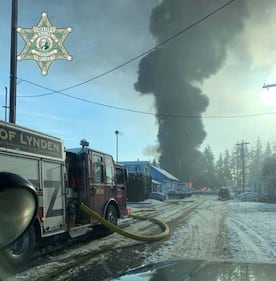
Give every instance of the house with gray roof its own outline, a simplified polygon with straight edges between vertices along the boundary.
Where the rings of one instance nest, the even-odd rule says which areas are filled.
[[[177,191],[179,182],[179,179],[174,176],[165,170],[158,167],[152,166],[151,167],[151,175],[153,180],[159,183],[161,183],[155,188],[157,189],[152,191],[157,191],[165,193],[167,193],[170,191]]]

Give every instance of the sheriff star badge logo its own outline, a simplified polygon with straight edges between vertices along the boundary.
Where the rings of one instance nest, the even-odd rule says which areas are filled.
[[[71,61],[72,58],[67,51],[63,45],[64,41],[68,35],[73,29],[70,27],[62,29],[63,28],[57,28],[54,26],[52,26],[48,18],[47,13],[42,13],[41,18],[37,26],[33,26],[31,29],[18,27],[17,32],[21,34],[26,44],[24,48],[21,53],[17,56],[17,60],[21,61],[22,59],[26,59],[35,60],[38,64],[41,70],[42,75],[47,75],[49,68],[53,60],[61,59]]]

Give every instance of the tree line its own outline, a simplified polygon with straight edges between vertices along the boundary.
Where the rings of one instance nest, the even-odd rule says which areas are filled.
[[[212,150],[209,145],[204,148],[200,161],[198,164],[198,170],[197,177],[193,179],[195,186],[200,187],[205,186],[210,189],[217,190],[222,186],[231,186],[237,191],[253,191],[272,194],[276,193],[276,147],[272,146],[270,142],[263,144],[261,140],[257,139],[256,143],[252,145],[243,141],[235,144],[231,150],[228,149],[218,155],[217,159],[216,159]]]

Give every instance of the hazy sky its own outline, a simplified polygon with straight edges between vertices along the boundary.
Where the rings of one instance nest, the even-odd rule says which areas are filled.
[[[71,62],[60,60],[52,63],[47,76],[42,76],[37,62],[25,60],[18,62],[17,109],[17,124],[63,138],[66,147],[78,147],[80,139],[87,138],[91,147],[112,154],[115,158],[116,148],[116,139],[115,130],[119,130],[119,160],[146,160],[154,158],[158,129],[156,120],[153,115],[137,113],[130,111],[155,112],[155,101],[153,95],[142,95],[135,91],[133,84],[137,81],[139,59],[105,76],[64,92],[69,95],[91,101],[92,103],[85,102],[58,94],[34,96],[51,92],[32,84],[33,83],[52,89],[59,90],[81,83],[117,66],[153,47],[156,42],[149,30],[150,15],[153,8],[161,2],[157,0],[77,0],[47,0],[19,0],[19,14],[18,25],[24,28],[30,28],[38,23],[42,12],[47,12],[49,19],[53,25],[59,28],[72,27],[73,31],[69,34],[64,45],[73,58]],[[263,84],[276,82],[275,60],[276,48],[274,11],[276,7],[275,1],[247,0],[247,13],[244,17],[244,26],[227,47],[227,56],[221,68],[214,75],[198,84],[203,94],[209,97],[209,106],[203,114],[203,122],[207,136],[201,148],[209,144],[216,154],[234,146],[237,142],[244,140],[254,145],[258,137],[264,141],[276,142],[276,118],[272,115],[267,115],[233,118],[221,118],[225,116],[239,116],[274,112],[276,105],[276,91],[272,89],[268,91],[262,89]],[[0,104],[4,105],[5,87],[9,87],[10,29],[11,1],[3,1],[0,12],[1,34],[0,53],[1,57],[0,72]],[[228,1],[213,0],[211,6],[215,9]],[[22,49],[25,43],[18,34],[18,54]],[[0,117],[3,121],[5,117],[4,108],[0,108]],[[129,111],[114,109],[103,105],[129,109]],[[183,26],[179,26],[179,31],[187,27],[187,23],[183,20]],[[245,0],[236,0],[231,5],[238,5]],[[195,19],[199,19],[203,15],[199,15],[193,10]],[[208,19],[201,24],[208,29]],[[201,29],[199,24],[195,29]],[[194,33],[192,28],[188,33]]]

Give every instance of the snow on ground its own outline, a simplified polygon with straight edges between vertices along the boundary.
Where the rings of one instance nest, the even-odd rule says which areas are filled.
[[[276,204],[272,204],[251,202],[230,202],[231,210],[226,220],[226,224],[229,234],[230,245],[232,250],[233,257],[237,259],[259,261],[276,261]]]
[[[186,223],[182,225],[171,235],[170,239],[164,242],[161,248],[146,259],[145,263],[164,261],[171,259],[186,258],[200,258],[217,257],[217,251],[218,253],[217,245],[220,238],[220,227],[224,214],[224,206],[213,200],[207,200],[198,209]]]
[[[204,201],[197,209],[193,211],[187,219],[170,235],[169,239],[164,240],[158,250],[150,254],[146,253],[144,263],[148,263],[164,261],[171,259],[185,258],[192,259],[238,259],[252,261],[269,261],[276,262],[276,204],[269,204],[252,202],[220,201],[216,200],[216,197],[193,197],[194,202],[190,201],[174,203],[172,202],[160,202],[155,200],[151,200],[137,204],[129,204],[129,208],[134,212],[150,212],[150,209],[155,210],[151,214],[165,221],[171,221],[199,201]],[[95,241],[92,241],[78,248],[67,249],[62,253],[49,257],[47,264],[32,268],[15,276],[8,280],[32,280],[33,276],[44,275],[58,267],[69,259],[73,260],[78,256],[93,251],[100,250],[103,246],[114,243],[118,247],[125,245],[130,245],[137,242],[123,237],[116,233]],[[128,222],[132,224],[126,229],[139,232],[145,232],[148,222],[144,221],[135,221],[135,223],[131,223],[132,218],[126,218],[119,221],[119,225]]]
[[[205,202],[192,217],[175,232],[171,236],[169,240],[164,241],[161,247],[150,256],[145,259],[145,263],[157,262],[171,259],[182,258],[225,259],[235,259],[251,261],[260,261],[264,262],[269,261],[276,262],[276,204],[271,204],[251,202],[241,202],[225,201],[223,202],[212,199]]]

